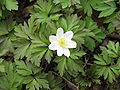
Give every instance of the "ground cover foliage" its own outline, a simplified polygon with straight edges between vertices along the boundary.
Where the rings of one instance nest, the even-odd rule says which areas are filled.
[[[120,74],[120,0],[1,0],[0,3],[0,90],[119,90],[120,82],[119,78]],[[58,56],[56,52],[49,49],[48,47],[50,44],[49,35],[55,35],[57,31],[60,26],[65,32],[72,31],[74,35],[72,39],[77,43],[77,48],[70,48],[70,57],[62,56]]]

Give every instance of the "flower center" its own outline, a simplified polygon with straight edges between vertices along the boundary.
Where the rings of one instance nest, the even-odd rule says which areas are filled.
[[[59,43],[59,45],[63,47],[69,45],[67,44],[68,42],[66,39],[62,38],[58,41]]]

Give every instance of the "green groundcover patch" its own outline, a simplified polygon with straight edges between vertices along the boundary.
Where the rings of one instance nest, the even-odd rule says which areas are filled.
[[[120,54],[120,0],[0,0],[0,90],[120,90]]]

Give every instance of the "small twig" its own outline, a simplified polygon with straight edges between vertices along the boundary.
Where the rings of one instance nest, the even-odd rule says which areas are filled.
[[[57,73],[52,71],[53,73],[54,74],[60,77],[66,82],[67,82],[68,87],[73,90],[79,90],[79,87],[77,86],[73,83],[68,80],[64,77],[62,77],[58,74]]]
[[[88,61],[85,56],[85,63],[83,67],[85,67]]]
[[[90,63],[86,63],[86,65],[95,65],[91,63]]]
[[[120,35],[116,35],[110,34],[112,35],[108,35],[108,37],[115,39],[120,39]]]

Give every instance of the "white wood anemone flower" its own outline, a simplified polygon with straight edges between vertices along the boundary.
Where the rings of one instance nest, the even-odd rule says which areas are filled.
[[[77,45],[75,41],[71,40],[73,36],[73,32],[71,31],[65,32],[65,34],[62,28],[58,28],[57,31],[56,36],[53,35],[49,36],[49,41],[50,39],[51,44],[48,46],[50,50],[57,50],[57,54],[58,56],[62,56],[63,54],[68,57],[70,56],[70,53],[69,48],[76,48]]]

